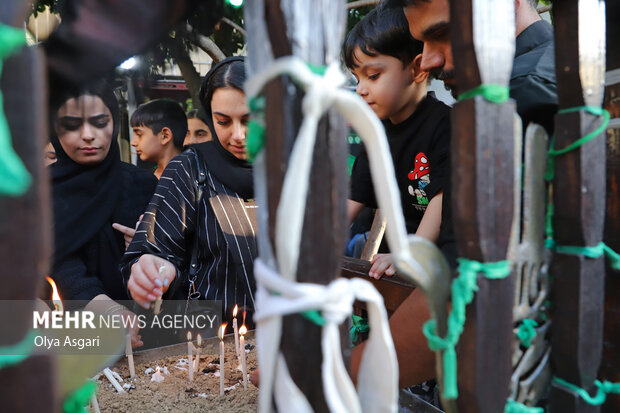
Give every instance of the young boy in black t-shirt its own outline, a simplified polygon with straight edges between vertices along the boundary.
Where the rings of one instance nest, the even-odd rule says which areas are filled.
[[[407,21],[401,8],[389,9],[380,6],[372,11],[353,28],[346,38],[343,48],[343,61],[358,81],[356,91],[372,108],[384,125],[393,161],[408,233],[415,233],[434,242],[438,241],[440,234],[443,187],[448,178],[450,128],[449,107],[427,93],[428,83],[428,73],[420,70],[423,44],[411,37]],[[367,154],[364,149],[355,161],[351,177],[351,195],[347,205],[349,222],[353,221],[363,206],[377,207]],[[376,254],[369,275],[375,278],[394,274],[395,270],[389,254]]]

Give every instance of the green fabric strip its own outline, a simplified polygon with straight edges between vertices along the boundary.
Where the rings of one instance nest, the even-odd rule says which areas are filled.
[[[319,326],[324,326],[326,322],[319,311],[317,310],[313,310],[309,311],[305,311],[301,313],[302,316],[308,320]]]
[[[544,413],[544,409],[541,407],[530,407],[516,401],[508,399],[505,408],[504,412],[507,413]]]
[[[530,347],[532,338],[535,338],[537,333],[535,327],[539,326],[535,320],[529,319],[524,319],[519,327],[518,331],[517,336],[521,342],[524,347]]]
[[[476,96],[480,96],[492,103],[501,104],[509,99],[509,87],[495,84],[482,84],[475,88],[465,92],[458,96],[458,101],[460,101],[472,98]]]
[[[14,150],[11,141],[10,131],[4,111],[4,100],[2,92],[0,90],[0,195],[15,196],[23,195],[31,185],[32,179],[20,158]],[[2,72],[3,61],[13,54],[26,44],[24,30],[11,27],[6,25],[0,24],[0,76]]]
[[[34,343],[34,339],[37,335],[34,330],[30,330],[22,340],[21,342],[11,346],[0,347],[0,370],[6,367],[21,363],[24,360],[30,356]]]
[[[444,382],[442,388],[444,399],[454,399],[458,398],[457,375],[457,363],[455,347],[463,330],[466,317],[465,308],[473,300],[475,291],[477,291],[477,274],[482,272],[487,279],[501,279],[507,277],[510,273],[510,265],[508,260],[497,262],[483,263],[459,257],[459,276],[453,282],[451,287],[452,295],[452,310],[448,317],[448,329],[446,337],[442,338],[436,335],[436,320],[432,319],[426,322],[423,327],[423,332],[428,341],[429,347],[432,351],[443,350]]]
[[[576,394],[584,400],[588,404],[597,406],[602,404],[605,402],[607,394],[620,394],[620,383],[612,383],[607,381],[601,382],[596,379],[594,383],[598,389],[596,396],[591,396],[587,391],[573,384],[558,377],[554,377],[552,382]]]
[[[359,334],[365,333],[369,331],[368,319],[356,315],[352,315],[352,326],[350,330],[350,339],[352,343],[356,343],[359,337]]]
[[[554,180],[555,170],[555,157],[569,152],[578,148],[589,141],[601,135],[601,133],[605,131],[610,121],[610,113],[601,107],[587,106],[580,106],[578,107],[570,108],[559,110],[557,114],[573,113],[571,112],[585,111],[597,116],[602,116],[603,120],[600,126],[593,131],[577,140],[563,149],[556,150],[554,149],[555,137],[552,137],[550,149],[548,153],[548,157],[547,170],[545,174],[545,179],[549,181]]]
[[[620,271],[620,255],[605,244],[606,243],[601,242],[595,246],[563,246],[557,245],[553,239],[549,238],[545,241],[545,246],[549,249],[559,253],[573,255],[582,255],[588,258],[596,259],[600,257],[604,254],[610,261],[611,266],[615,270]]]
[[[81,413],[86,411],[84,407],[88,404],[90,399],[96,392],[97,387],[94,381],[89,380],[82,386],[73,392],[70,396],[66,398],[63,404],[63,413]]]

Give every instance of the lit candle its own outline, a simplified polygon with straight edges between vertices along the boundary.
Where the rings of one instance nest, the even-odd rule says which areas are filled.
[[[247,389],[248,383],[247,369],[246,362],[245,349],[244,340],[244,336],[247,332],[247,328],[243,324],[239,330],[240,338],[239,337],[240,344],[241,362],[243,379],[243,383],[244,389]]]
[[[156,371],[153,375],[151,379],[151,381],[160,382],[164,381],[165,376],[162,373],[159,366],[156,367]]]
[[[233,325],[235,344],[235,350],[237,358],[238,360],[240,355],[239,350],[238,328],[238,324],[236,318],[238,310],[238,306],[236,304],[233,311]]]
[[[131,334],[126,334],[125,339],[126,337],[126,356],[127,356],[130,373],[130,378],[134,378],[135,374],[135,370],[134,361],[131,342]]]
[[[224,395],[224,385],[225,369],[224,346],[224,336],[226,325],[224,322],[221,326],[218,332],[218,336],[221,340],[220,345],[220,395]]]
[[[197,339],[196,356],[194,362],[194,368],[197,373],[198,373],[199,369],[200,353],[201,349],[202,339],[200,334],[197,335]]]
[[[192,353],[192,347],[193,345],[191,341],[192,336],[191,332],[188,332],[187,336],[188,340],[187,346],[188,356],[188,363],[189,381],[192,382],[193,380],[193,374]]]
[[[56,284],[52,278],[48,276],[46,276],[47,281],[51,285],[52,289],[52,301],[54,308],[53,312],[54,311],[58,311],[62,313],[64,312],[64,306],[63,306],[61,298],[60,298]]]

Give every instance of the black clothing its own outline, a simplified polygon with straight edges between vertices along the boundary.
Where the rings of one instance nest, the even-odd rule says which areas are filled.
[[[419,104],[414,113],[404,121],[396,125],[387,120],[383,121],[395,169],[396,179],[399,190],[408,234],[416,232],[428,204],[435,195],[442,191],[448,176],[450,130],[449,107],[435,98],[431,92]],[[351,199],[370,207],[377,207],[367,154],[365,149],[360,152],[353,167],[351,178]]]
[[[209,167],[211,173],[225,186],[238,194],[245,199],[250,199],[254,197],[253,192],[253,184],[252,165],[248,161],[239,159],[222,147],[217,136],[211,141],[194,145],[193,146],[196,150],[200,152],[201,156]],[[212,136],[216,136],[214,130],[212,130]]]
[[[177,275],[163,298],[187,299],[190,286],[187,275],[192,249],[198,244],[197,276],[195,287],[200,299],[221,300],[224,306],[225,314],[230,315],[235,304],[242,305],[245,301],[249,311],[254,310],[254,293],[256,288],[253,271],[253,260],[257,255],[255,230],[248,217],[251,212],[240,197],[217,179],[209,164],[189,150],[180,154],[170,162],[161,177],[160,182],[134,237],[122,260],[121,268],[125,281],[129,279],[132,265],[144,254],[152,254],[168,260],[175,266]],[[224,194],[226,204],[220,206],[232,226],[238,224],[249,229],[250,236],[239,236],[231,238],[223,232],[211,202]],[[198,174],[198,162],[202,162],[207,176],[203,197],[198,200],[198,188],[196,181]],[[240,205],[245,215],[233,213]]]
[[[106,294],[114,300],[128,299],[118,267],[125,246],[122,234],[112,228],[112,223],[116,222],[132,228],[145,209],[158,181],[152,174],[120,161],[118,147],[114,137],[107,157],[100,163],[93,166],[78,165],[66,155],[56,136],[52,136],[52,143],[56,150],[58,161],[51,166],[54,218],[55,249],[51,276],[57,284],[62,298],[69,300],[89,300],[100,294]]]
[[[554,116],[557,111],[557,95],[554,54],[553,27],[547,22],[542,20],[532,24],[520,33],[516,40],[516,50],[510,82],[510,96],[516,101],[518,113],[523,121],[524,130],[531,121],[543,126],[549,134],[553,133]]]

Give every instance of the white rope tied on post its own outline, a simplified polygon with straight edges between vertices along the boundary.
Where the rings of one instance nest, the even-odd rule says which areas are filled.
[[[393,412],[397,410],[398,370],[395,353],[387,321],[387,316],[382,297],[368,281],[361,279],[337,279],[326,286],[317,284],[299,283],[286,280],[267,266],[258,258],[255,262],[255,274],[259,287],[256,298],[259,303],[254,319],[257,323],[257,340],[259,333],[261,340],[266,335],[277,344],[281,340],[275,338],[270,331],[263,328],[263,321],[291,314],[296,314],[306,311],[319,310],[325,320],[323,328],[321,346],[323,356],[322,367],[323,388],[327,403],[331,412]],[[353,303],[356,299],[366,302],[369,317],[370,333],[366,351],[363,356],[359,374],[358,393],[355,389],[342,359],[338,326],[351,315]],[[279,411],[307,412],[311,410],[303,394],[296,387],[289,375],[283,355],[279,354],[276,363],[271,368],[277,371],[275,394]],[[265,366],[261,366],[261,398],[263,390],[263,375]],[[264,396],[271,400],[271,390]],[[277,291],[280,295],[272,295],[272,291]],[[259,351],[264,343],[259,343]],[[266,410],[260,411],[270,411],[267,403]]]
[[[322,338],[323,363],[322,370],[326,400],[331,411],[372,412],[393,412],[397,410],[398,372],[395,352],[382,299],[366,280],[335,280],[328,286],[295,283],[304,216],[317,128],[321,116],[331,107],[335,107],[355,129],[366,145],[374,185],[379,205],[386,217],[387,224],[386,231],[394,262],[401,272],[423,288],[430,284],[429,275],[410,253],[410,246],[418,237],[407,235],[394,169],[384,129],[376,115],[358,95],[341,87],[346,79],[335,61],[327,67],[324,77],[317,75],[300,59],[294,56],[276,59],[270,66],[246,82],[245,89],[249,98],[256,97],[269,81],[281,75],[288,75],[306,91],[302,104],[304,117],[288,163],[295,166],[287,170],[277,211],[275,240],[279,276],[259,259],[255,261],[255,274],[257,281],[257,311],[255,317],[261,380],[259,411],[263,413],[271,411],[272,389],[280,411],[311,412],[309,404],[290,377],[283,358],[279,351],[282,315],[311,310],[321,310],[326,321]],[[370,333],[358,375],[358,399],[341,359],[338,326],[351,313],[353,301],[355,297],[368,301]]]

